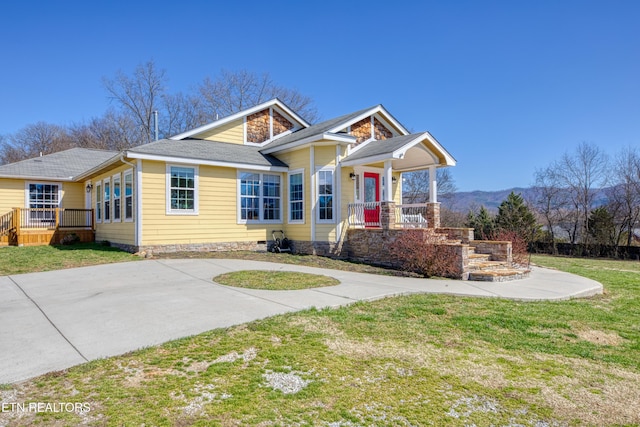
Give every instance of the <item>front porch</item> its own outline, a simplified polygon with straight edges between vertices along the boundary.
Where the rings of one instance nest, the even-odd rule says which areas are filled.
[[[408,233],[418,234],[421,240],[430,245],[446,247],[455,272],[450,276],[455,279],[486,281],[503,281],[528,277],[528,269],[516,268],[512,261],[512,243],[507,241],[476,241],[472,228],[440,228],[440,203],[406,204],[397,204],[393,202],[378,202],[376,203],[349,203],[348,229],[346,235],[346,250],[348,258],[356,261],[396,268],[402,267],[404,260],[392,249]]]
[[[91,242],[95,241],[94,216],[93,209],[33,208],[14,208],[0,217],[0,246],[34,246],[56,244],[61,244],[67,236],[76,235],[79,242]]]

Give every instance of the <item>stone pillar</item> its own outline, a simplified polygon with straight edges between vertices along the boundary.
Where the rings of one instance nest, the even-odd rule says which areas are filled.
[[[440,227],[440,203],[436,202],[437,203],[426,203],[427,209],[426,213],[427,217],[427,227],[436,229]]]
[[[385,201],[381,202],[380,223],[381,228],[385,230],[391,229],[395,229],[395,215],[396,205],[394,201]]]

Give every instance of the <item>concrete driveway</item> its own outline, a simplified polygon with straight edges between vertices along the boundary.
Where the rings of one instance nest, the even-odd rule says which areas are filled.
[[[535,268],[530,278],[513,282],[493,283],[392,277],[242,260],[210,259],[189,259],[185,260],[151,260],[0,277],[0,383],[12,383],[52,371],[64,369],[91,360],[112,356],[213,329],[235,325],[278,314],[314,307],[334,307],[358,301],[412,293],[438,293],[531,300],[553,300],[589,296],[602,293],[602,285],[594,281],[558,271]],[[226,287],[213,282],[212,277],[226,272],[249,269],[298,271],[333,276],[341,282],[339,286],[295,291],[262,291]]]

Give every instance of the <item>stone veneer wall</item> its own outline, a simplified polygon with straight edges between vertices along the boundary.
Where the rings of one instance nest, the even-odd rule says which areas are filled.
[[[374,118],[374,136],[376,140],[383,140],[392,138],[393,135],[391,131],[390,131],[376,118]]]
[[[246,125],[247,134],[246,139],[249,142],[260,143],[270,139],[269,110],[266,109],[247,116]]]
[[[436,229],[436,232],[439,233],[445,234],[449,240],[460,240],[462,243],[467,244],[474,240],[474,228],[454,228],[442,227]]]
[[[346,252],[348,259],[355,261],[375,265],[394,268],[400,268],[402,265],[402,261],[390,248],[393,244],[407,230],[395,229],[349,229],[347,232]],[[443,243],[450,247],[453,247],[455,252],[455,262],[457,269],[456,278],[467,280],[469,273],[467,269],[469,256],[469,245],[459,244],[451,244]],[[434,230],[424,229],[412,229],[411,232],[421,232],[427,234],[432,234]]]
[[[273,136],[278,135],[288,130],[290,130],[294,127],[293,123],[292,123],[279,113],[273,109]]]
[[[490,241],[482,240],[484,241],[475,240],[469,243],[470,246],[475,248],[477,253],[490,254],[492,261],[498,261],[507,262],[510,267],[512,263],[512,242],[508,241]]]

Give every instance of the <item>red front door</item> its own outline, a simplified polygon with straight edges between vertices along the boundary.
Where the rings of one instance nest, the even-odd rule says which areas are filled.
[[[379,174],[366,172],[364,174],[364,196],[365,208],[364,210],[365,226],[370,227],[380,227],[380,206],[376,202],[380,202],[380,179]]]

